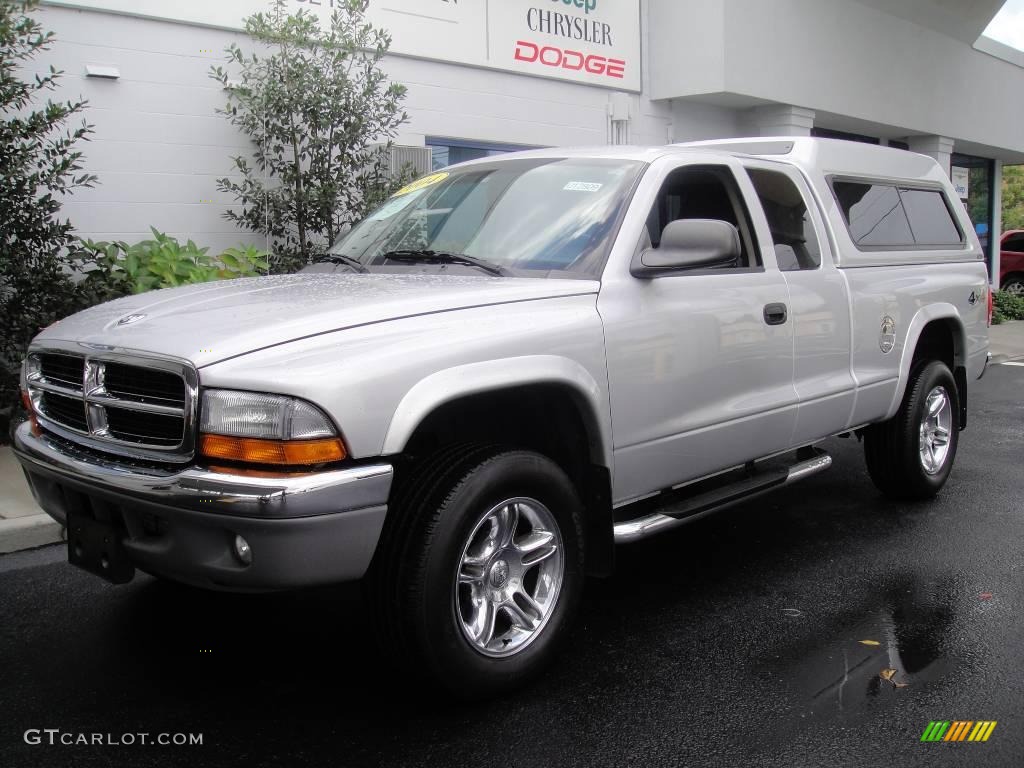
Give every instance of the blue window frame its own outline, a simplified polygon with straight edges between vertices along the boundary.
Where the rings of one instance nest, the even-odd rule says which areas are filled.
[[[436,171],[448,166],[467,161],[518,151],[537,148],[532,146],[461,140],[438,137],[428,137],[425,143],[432,149],[432,169]]]

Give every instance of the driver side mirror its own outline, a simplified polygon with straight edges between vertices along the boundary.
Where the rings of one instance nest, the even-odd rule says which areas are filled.
[[[726,221],[706,219],[682,219],[671,222],[664,228],[659,248],[646,248],[635,257],[631,266],[631,273],[638,278],[651,278],[683,271],[729,267],[735,266],[741,254],[740,238],[736,227]]]

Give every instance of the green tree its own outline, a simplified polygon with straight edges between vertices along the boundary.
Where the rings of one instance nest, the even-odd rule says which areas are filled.
[[[61,74],[51,66],[41,74],[31,74],[35,58],[50,48],[55,35],[45,31],[30,14],[37,9],[38,0],[0,0],[0,217],[0,416],[0,421],[6,421],[17,396],[20,363],[29,341],[42,328],[79,308],[80,296],[65,272],[65,255],[73,240],[71,223],[59,217],[62,198],[77,188],[93,186],[96,177],[82,172],[81,153],[74,148],[92,132],[84,122],[71,128],[68,122],[86,107],[85,101],[47,101],[39,106],[39,100],[57,87]]]
[[[1003,170],[1002,200],[1003,204],[1003,230],[1024,229],[1024,166],[1020,165],[1005,166]]]
[[[399,126],[408,118],[401,107],[406,88],[390,82],[379,66],[390,46],[390,36],[364,19],[369,0],[337,0],[327,29],[323,29],[316,15],[304,9],[288,15],[286,0],[274,0],[270,13],[258,13],[246,19],[246,32],[257,44],[255,52],[245,53],[236,43],[227,49],[227,65],[214,67],[209,74],[230,92],[227,107],[219,111],[255,142],[254,157],[233,157],[237,177],[218,180],[219,190],[233,194],[240,208],[227,211],[225,217],[245,229],[262,233],[272,241],[272,270],[285,271],[297,268],[325,249],[342,231],[387,197],[394,187],[388,157]]]

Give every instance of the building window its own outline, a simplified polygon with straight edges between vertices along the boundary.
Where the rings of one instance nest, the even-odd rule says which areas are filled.
[[[962,199],[982,246],[990,273],[993,260],[994,244],[990,235],[990,228],[993,217],[992,204],[994,193],[994,160],[954,153],[951,159],[951,174],[955,180],[967,179],[965,185],[967,196]]]
[[[876,145],[880,145],[880,138],[823,128],[815,127],[811,129],[811,136],[817,138],[836,139]]]
[[[431,148],[432,156],[432,169],[436,171],[451,165],[472,160],[523,150],[535,149],[531,146],[475,142],[437,137],[427,137],[425,144]]]

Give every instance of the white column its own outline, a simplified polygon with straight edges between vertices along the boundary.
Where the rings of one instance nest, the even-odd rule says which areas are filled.
[[[810,136],[811,130],[814,126],[815,112],[809,109],[790,105],[779,104],[759,107],[752,110],[753,123],[760,136]]]
[[[951,159],[954,147],[954,139],[935,135],[908,136],[907,142],[911,151],[933,157],[943,168],[948,176],[951,172]]]
[[[1000,242],[1002,234],[1002,192],[1003,162],[998,159],[994,161],[993,174],[992,213],[990,228],[990,241],[992,245],[992,260],[990,280],[992,287],[997,290],[1000,286]]]

